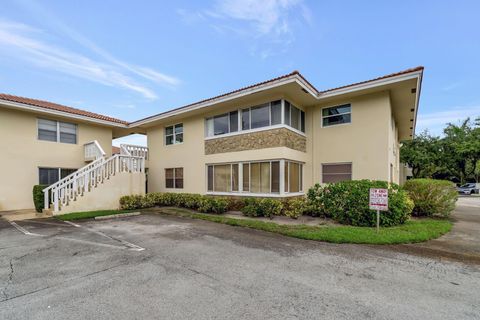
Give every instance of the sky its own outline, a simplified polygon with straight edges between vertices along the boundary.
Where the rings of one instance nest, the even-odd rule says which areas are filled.
[[[315,86],[321,90],[369,79],[421,65],[425,67],[417,126],[417,133],[427,129],[433,134],[441,134],[444,124],[480,116],[480,1],[412,1],[408,0],[396,1],[218,0],[194,1],[122,1],[2,0],[0,14],[0,92],[50,101],[132,121],[298,70]],[[131,136],[115,142],[146,144],[144,136]]]

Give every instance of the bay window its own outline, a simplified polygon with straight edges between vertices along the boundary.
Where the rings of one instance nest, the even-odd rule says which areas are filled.
[[[223,164],[213,164],[207,166],[207,191],[214,193],[240,193],[257,194],[273,194],[298,193],[303,191],[302,184],[303,165],[301,163],[285,160],[273,160],[269,161],[261,161]],[[284,180],[282,178],[283,174]]]
[[[284,125],[305,133],[305,112],[294,106],[289,102],[285,100],[277,100],[265,104],[254,106],[237,110],[205,119],[205,131],[206,137],[211,137],[224,134],[270,127],[271,126]]]

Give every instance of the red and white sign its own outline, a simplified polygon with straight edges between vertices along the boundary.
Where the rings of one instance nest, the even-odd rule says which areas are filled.
[[[383,189],[371,188],[370,191],[369,204],[369,208],[372,210],[388,211],[388,189]]]

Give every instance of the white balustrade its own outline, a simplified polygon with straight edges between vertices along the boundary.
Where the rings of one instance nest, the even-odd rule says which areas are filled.
[[[61,206],[65,206],[78,197],[92,190],[115,174],[125,172],[130,173],[145,172],[145,157],[118,154],[106,159],[102,157],[53,184],[43,190],[44,194],[44,199],[45,209],[49,208],[51,201],[53,204],[53,211],[58,212]]]
[[[143,157],[148,160],[148,148],[144,146],[134,145],[125,144],[121,144],[120,147],[120,151],[122,155],[127,155]]]
[[[84,144],[84,149],[85,161],[90,161],[98,159],[104,157],[106,154],[101,146],[97,140],[95,140]]]

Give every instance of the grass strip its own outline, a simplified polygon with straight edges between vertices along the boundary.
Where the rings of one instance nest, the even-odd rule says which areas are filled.
[[[228,217],[199,213],[194,213],[188,210],[180,208],[161,208],[157,212],[165,214],[197,219],[234,226],[245,227],[270,232],[301,239],[338,243],[371,244],[385,245],[393,244],[417,243],[437,238],[451,230],[452,224],[448,219],[434,219],[430,218],[411,220],[402,225],[393,227],[383,228],[377,233],[375,228],[347,226],[318,226],[296,225],[282,225],[271,222],[260,221],[252,219],[239,219]]]

